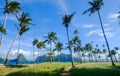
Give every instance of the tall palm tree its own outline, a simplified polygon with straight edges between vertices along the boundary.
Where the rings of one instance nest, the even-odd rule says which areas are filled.
[[[107,51],[108,50],[104,49],[102,50],[105,55],[106,61],[107,63],[108,61],[107,54],[106,56]]]
[[[39,41],[38,39],[34,39],[32,43],[33,47],[33,63],[35,61],[35,57],[34,50],[35,44],[36,46]]]
[[[29,30],[29,27],[25,26],[23,27],[22,27],[19,33],[19,38],[18,49],[17,56],[16,65],[18,65],[19,59],[20,46],[21,40],[22,35]]]
[[[104,27],[103,26],[101,17],[100,12],[101,6],[104,5],[103,0],[93,0],[91,3],[90,1],[88,2],[91,6],[91,7],[82,13],[84,14],[88,12],[90,12],[89,16],[90,15],[93,14],[97,11],[99,17],[100,23],[102,30],[103,34],[107,47],[109,53],[110,55],[110,49],[109,44],[107,38],[105,34]],[[116,66],[115,65],[113,61],[112,56],[110,56],[112,64],[112,66]]]
[[[6,24],[7,14],[12,14],[16,15],[16,13],[19,13],[21,9],[20,7],[20,3],[16,1],[12,1],[6,0],[5,1],[4,14],[5,14],[4,19],[3,28],[5,29],[6,28]],[[4,33],[2,33],[1,36],[0,42],[0,46],[1,48],[3,37],[4,37]]]
[[[89,61],[92,61],[90,59],[93,48],[93,46],[89,43],[88,42],[85,46],[85,50],[86,49],[88,53]]]
[[[76,36],[71,40],[73,41],[74,53],[75,51],[78,55],[79,62],[82,63],[82,59],[81,56],[82,58],[81,53],[81,41],[78,36]]]
[[[41,42],[38,42],[36,46],[37,46],[38,50],[38,57],[40,63],[40,50],[43,48],[45,48],[45,46],[44,42],[40,41]]]
[[[114,56],[116,63],[117,61],[117,57],[116,56],[117,52],[115,50],[111,50],[111,55]]]
[[[21,29],[26,26],[31,25],[31,23],[32,19],[30,18],[28,13],[24,13],[24,11],[19,19],[18,17],[19,25],[18,31],[11,44],[6,56],[5,63],[3,64],[7,64],[8,62],[8,57],[11,50],[13,46],[15,41],[19,34]]]
[[[69,43],[70,41],[68,29],[69,25],[70,24],[73,17],[75,13],[71,13],[73,14],[65,15],[62,17],[63,21],[62,24],[65,26],[67,34],[68,43],[70,47],[69,48],[70,53],[71,57],[71,60],[72,66],[74,69],[73,57],[72,52],[72,48],[70,44]]]
[[[46,42],[50,45],[50,62],[51,64],[53,60],[53,58],[51,54],[52,53],[53,53],[52,47],[52,43],[56,43],[57,37],[55,32],[51,32],[50,34],[49,32],[47,36],[43,36],[47,39],[43,42],[47,43]]]
[[[55,46],[55,49],[53,49],[58,51],[59,59],[58,59],[60,63],[61,59],[61,50],[65,49],[63,48],[63,44],[61,42],[57,42]]]
[[[105,55],[106,61],[108,61],[107,54],[106,56],[107,50],[106,48],[105,50],[105,45],[103,44],[102,46],[103,50],[102,51]]]

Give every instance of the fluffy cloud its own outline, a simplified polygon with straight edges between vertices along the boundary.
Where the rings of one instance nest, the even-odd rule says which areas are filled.
[[[96,25],[92,24],[86,24],[81,26],[83,26],[83,28],[92,28]]]
[[[109,20],[110,18],[110,22],[114,22],[117,21],[118,17],[120,14],[116,13],[112,14],[111,13],[108,17]]]

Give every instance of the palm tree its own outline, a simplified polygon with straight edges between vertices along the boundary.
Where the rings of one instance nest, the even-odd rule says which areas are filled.
[[[61,50],[65,49],[63,48],[63,44],[61,42],[57,42],[55,46],[55,49],[53,49],[58,51],[59,59],[58,59],[60,63],[61,59]]]
[[[108,61],[107,54],[106,56],[107,50],[106,48],[105,50],[105,45],[103,44],[102,46],[103,50],[102,51],[105,55],[106,61]]]
[[[30,18],[28,13],[25,13],[23,12],[20,18],[18,18],[19,23],[20,21],[18,31],[11,44],[6,57],[4,65],[5,64],[9,63],[8,62],[8,57],[11,50],[13,46],[15,41],[19,34],[22,28],[31,24],[32,19]]]
[[[72,66],[74,69],[73,57],[72,52],[72,48],[70,44],[69,43],[70,41],[68,29],[69,25],[70,24],[73,17],[75,13],[73,13],[69,15],[65,15],[62,17],[63,21],[62,24],[64,25],[66,29],[68,42],[70,54],[71,56],[71,60]]]
[[[11,3],[9,0],[5,0],[4,14],[5,14],[3,26],[4,30],[6,28],[6,24],[7,14],[12,14],[16,15],[16,13],[19,13],[21,9],[20,7],[20,3],[15,1],[11,1]],[[0,43],[0,47],[1,47],[4,34],[3,32],[1,35]]]
[[[47,39],[43,42],[47,42],[50,46],[50,54],[53,52],[52,47],[52,43],[57,43],[55,41],[57,40],[56,33],[55,32],[51,32],[50,34],[49,32],[47,36],[43,36]],[[52,63],[53,59],[51,54],[50,57],[50,63]]]
[[[88,53],[89,60],[90,62],[91,53],[93,49],[93,46],[89,43],[85,45],[85,49],[86,49]]]
[[[108,61],[107,54],[106,56],[107,50],[105,49],[103,49],[103,53],[105,54],[106,62]]]
[[[45,46],[44,42],[40,41],[41,42],[38,42],[36,46],[37,46],[38,50],[38,57],[40,63],[40,50],[43,48],[45,48]]]
[[[115,47],[115,50],[118,51],[119,49],[119,47]]]
[[[104,5],[103,0],[93,0],[91,3],[90,1],[88,2],[91,6],[91,7],[82,13],[84,14],[88,12],[90,12],[89,16],[90,15],[93,14],[97,11],[99,17],[100,23],[102,30],[103,34],[107,47],[109,53],[110,55],[110,50],[108,41],[107,40],[103,26],[101,17],[100,12],[101,6]],[[112,66],[116,66],[115,65],[113,61],[112,56],[110,56],[112,64]]]
[[[117,61],[116,55],[117,53],[115,50],[111,50],[111,55],[114,56],[116,63]]]
[[[33,45],[33,63],[35,61],[35,57],[34,50],[35,45],[37,45],[38,41],[39,43],[38,39],[34,39],[32,43]]]
[[[81,48],[81,41],[78,36],[76,36],[71,40],[73,41],[74,53],[75,51],[78,55],[79,62],[82,63],[81,52],[80,54]]]
[[[77,30],[73,31],[73,33],[76,37],[78,35],[79,31],[76,29]]]
[[[22,35],[30,29],[26,26],[25,26],[23,27],[22,27],[19,33],[19,38],[18,49],[17,56],[16,65],[18,65],[19,59],[20,46],[21,40]]]

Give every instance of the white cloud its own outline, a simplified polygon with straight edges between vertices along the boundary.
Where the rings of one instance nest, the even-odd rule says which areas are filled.
[[[95,29],[97,30],[92,30],[87,33],[86,36],[96,35],[102,32],[100,29]]]
[[[96,25],[92,24],[86,24],[81,26],[83,26],[83,28],[92,28]]]
[[[99,36],[103,36],[103,33],[101,29],[95,29],[97,30],[92,30],[87,33],[86,36],[96,35]],[[109,32],[113,29],[111,28],[106,28],[104,29],[105,31],[105,35],[106,33],[107,38],[114,37],[114,33],[113,32]]]
[[[112,14],[111,13],[108,17],[109,20],[110,18],[110,22],[114,22],[117,21],[118,17],[120,14],[116,13]]]
[[[63,12],[68,13],[69,13],[68,7],[67,6],[65,0],[57,0],[57,4],[58,3],[60,8],[61,8]]]

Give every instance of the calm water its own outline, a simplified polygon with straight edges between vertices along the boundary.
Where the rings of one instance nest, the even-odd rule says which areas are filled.
[[[19,64],[31,64],[33,63],[29,61],[27,62],[19,62]],[[17,64],[15,63],[17,62],[8,62],[8,64],[13,65]],[[0,64],[4,64],[4,62],[0,62]]]

